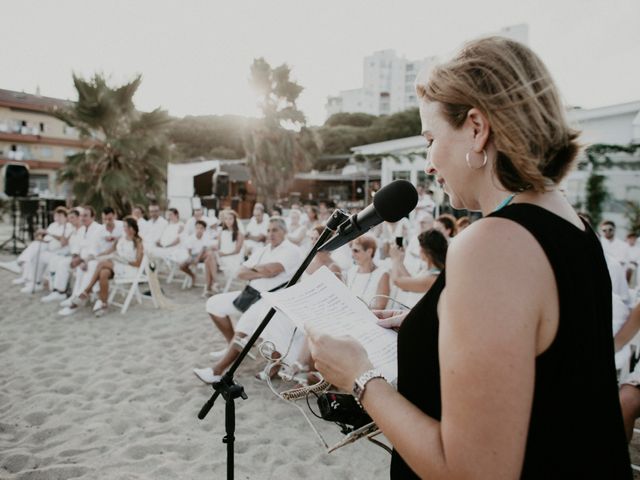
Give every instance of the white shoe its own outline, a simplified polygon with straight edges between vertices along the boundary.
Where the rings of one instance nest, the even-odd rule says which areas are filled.
[[[203,382],[206,384],[210,384],[217,383],[222,379],[222,375],[214,375],[212,368],[204,368],[200,369],[196,368],[192,370],[196,376]]]
[[[103,308],[104,304],[103,303],[99,298],[95,303],[92,309],[93,312],[96,312],[102,308]]]
[[[14,285],[21,285],[26,283],[26,279],[22,277],[21,277],[14,279],[10,282]]]
[[[99,309],[95,309],[94,307],[94,315],[97,317],[101,317],[105,315],[108,311],[108,306],[100,301],[101,300],[97,300],[102,304]]]
[[[74,308],[70,307],[66,307],[64,308],[58,312],[59,315],[64,316],[69,316],[74,314],[80,309],[77,307]]]
[[[66,299],[66,295],[55,290],[50,293],[41,299],[41,302],[46,303],[57,301],[65,300]]]
[[[209,355],[212,360],[218,360],[222,358],[226,353],[228,349],[226,348],[221,350],[210,352]]]
[[[59,303],[60,307],[66,308],[67,307],[71,307],[73,304],[71,300],[72,297],[69,297]]]
[[[42,291],[45,288],[40,284],[27,283],[19,292],[29,294]]]
[[[87,295],[83,296],[85,297],[80,296],[84,294],[80,294],[80,295],[71,297],[71,301],[72,305],[74,305],[78,307],[81,307],[86,306],[89,301],[89,299]]]

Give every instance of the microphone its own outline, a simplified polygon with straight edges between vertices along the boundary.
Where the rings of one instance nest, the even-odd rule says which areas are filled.
[[[411,212],[417,204],[418,195],[414,185],[405,180],[395,180],[379,190],[374,196],[373,203],[358,213],[353,215],[339,226],[334,236],[320,247],[318,251],[332,251],[355,239],[383,221],[396,222]]]

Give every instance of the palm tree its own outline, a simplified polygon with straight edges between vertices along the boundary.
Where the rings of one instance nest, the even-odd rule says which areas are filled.
[[[312,132],[305,127],[305,115],[297,108],[296,100],[304,88],[290,80],[290,68],[285,64],[273,68],[263,58],[255,59],[252,65],[250,82],[261,98],[260,107],[264,116],[248,130],[243,142],[248,164],[257,193],[258,200],[268,205],[277,201],[279,197],[287,192],[297,172],[307,170],[310,166],[312,157],[317,151],[317,144]]]
[[[77,203],[92,205],[98,211],[106,206],[111,206],[121,214],[127,214],[134,204],[147,204],[150,198],[161,198],[165,189],[166,177],[166,167],[169,157],[169,148],[164,129],[171,120],[165,111],[158,109],[148,112],[140,112],[135,109],[133,97],[141,82],[141,77],[137,76],[133,81],[116,88],[109,87],[103,76],[96,74],[90,81],[74,75],[73,80],[78,93],[78,101],[68,108],[54,110],[55,115],[77,130],[90,146],[85,150],[68,157],[59,175],[59,181],[70,183]]]

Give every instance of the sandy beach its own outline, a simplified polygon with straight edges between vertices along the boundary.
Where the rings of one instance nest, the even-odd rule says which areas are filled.
[[[213,391],[192,374],[194,366],[208,366],[208,353],[223,346],[222,336],[216,332],[204,311],[200,288],[183,292],[177,284],[162,288],[180,308],[174,311],[155,310],[151,303],[133,304],[126,317],[115,311],[101,318],[95,318],[88,309],[70,317],[58,317],[56,305],[40,303],[41,294],[27,295],[19,293],[19,287],[9,284],[16,275],[0,268],[0,359],[3,367],[0,373],[0,479],[40,480],[93,479],[222,479],[226,471],[226,448],[221,441],[224,434],[224,402],[218,402],[204,421],[197,420],[197,413]],[[371,479],[388,477],[389,453],[363,440],[328,455],[297,410],[274,396],[264,383],[252,378],[261,363],[250,359],[240,370],[238,377],[250,399],[237,402],[236,478],[243,479],[328,479]],[[338,441],[342,436],[334,425],[316,423],[329,441]],[[8,255],[0,255],[0,262],[14,259]]]
[[[116,311],[97,319],[87,309],[71,317],[58,317],[56,305],[40,303],[41,294],[27,295],[19,293],[19,287],[9,284],[16,275],[0,268],[0,359],[3,367],[0,373],[0,480],[128,479],[226,479],[226,448],[221,441],[224,434],[224,405],[220,400],[203,422],[196,415],[213,390],[194,377],[193,366],[208,366],[208,352],[224,347],[223,340],[206,315],[200,289],[182,291],[178,284],[163,287],[168,297],[180,307],[173,311],[153,309],[151,303],[133,304],[125,317]],[[244,386],[250,399],[237,402],[236,479],[387,479],[390,455],[364,439],[328,455],[298,411],[273,395],[265,384],[252,377],[263,363],[248,359],[237,377]],[[318,421],[314,423],[332,444],[342,437],[335,425]],[[632,462],[640,464],[638,434],[631,447]],[[0,255],[0,262],[14,259],[8,255]]]

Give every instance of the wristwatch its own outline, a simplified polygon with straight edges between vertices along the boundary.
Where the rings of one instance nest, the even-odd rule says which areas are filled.
[[[352,393],[359,405],[362,406],[360,402],[361,399],[364,394],[367,383],[371,380],[375,378],[382,378],[388,382],[387,378],[383,375],[381,371],[377,369],[372,369],[365,372],[361,375],[355,379]]]

